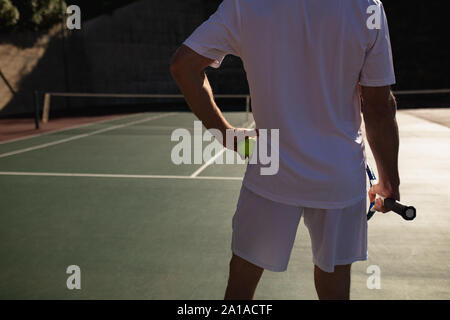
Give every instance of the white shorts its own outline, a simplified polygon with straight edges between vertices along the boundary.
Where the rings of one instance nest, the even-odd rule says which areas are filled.
[[[286,270],[296,235],[299,222],[302,214],[310,235],[313,257],[313,263],[325,272],[334,272],[335,265],[347,265],[356,261],[367,260],[367,234],[366,199],[344,209],[319,209],[295,207],[269,200],[258,195],[243,186],[241,190],[236,212],[233,218],[232,250],[234,254],[257,266],[272,271],[281,272]]]

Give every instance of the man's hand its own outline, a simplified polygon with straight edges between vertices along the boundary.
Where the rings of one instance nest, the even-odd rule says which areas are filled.
[[[225,148],[229,148],[227,146],[228,140],[229,138],[233,138],[233,148],[230,150],[237,152],[237,148],[239,143],[242,141],[244,141],[246,137],[255,137],[258,135],[258,131],[254,129],[242,128],[231,127],[227,129],[228,132],[223,136],[224,138],[222,142],[222,144]]]
[[[386,199],[387,198],[391,198],[395,200],[400,201],[400,199],[399,186],[388,186],[382,183],[380,183],[375,185],[370,189],[368,193],[370,201],[370,202],[374,202],[375,200],[375,204],[373,209],[379,212],[386,213],[390,211],[385,208],[383,204],[383,200],[380,198],[376,198],[377,194],[378,195]]]

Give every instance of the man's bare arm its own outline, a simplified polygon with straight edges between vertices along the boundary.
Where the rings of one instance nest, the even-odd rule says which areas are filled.
[[[397,107],[395,98],[388,86],[386,87],[362,87],[363,109],[366,132],[367,138],[376,161],[379,177],[379,183],[369,194],[372,201],[375,194],[388,198],[400,199],[399,189],[400,181],[398,169],[399,137],[398,127],[396,119],[396,111]],[[374,208],[382,211],[386,211],[379,201]]]
[[[214,100],[213,93],[207,77],[204,71],[213,61],[198,54],[188,47],[183,45],[177,51],[172,59],[170,70],[173,77],[182,91],[189,106],[193,112],[203,123],[207,129],[217,129],[221,131],[224,138],[227,130],[233,128],[226,120]]]

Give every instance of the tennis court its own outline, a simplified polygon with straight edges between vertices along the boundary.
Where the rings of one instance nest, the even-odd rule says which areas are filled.
[[[176,143],[171,141],[171,133],[178,128],[193,130],[194,115],[186,112],[151,112],[135,114],[0,144],[0,257],[0,298],[25,299],[222,299],[226,285],[231,237],[231,222],[246,165],[174,165],[171,160],[171,150]],[[449,109],[399,111],[398,117],[401,134],[400,164],[402,180],[402,201],[416,206],[419,215],[414,222],[405,222],[393,213],[382,217],[379,213],[370,221],[369,238],[369,260],[355,264],[353,270],[352,299],[450,299],[450,232],[450,218],[445,209],[450,200],[449,174],[450,152]],[[316,299],[309,237],[302,221],[288,269],[284,274],[265,272],[256,295],[257,299]],[[66,268],[77,264],[81,269],[81,290],[68,290]],[[369,276],[366,271],[370,265],[380,266],[381,274],[381,290],[368,290],[366,283]],[[233,125],[245,125],[245,112],[230,112],[225,114]]]

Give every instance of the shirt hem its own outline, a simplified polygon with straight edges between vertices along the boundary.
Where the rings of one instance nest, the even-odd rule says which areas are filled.
[[[296,198],[295,200],[276,195],[269,192],[259,190],[259,188],[251,184],[244,179],[243,185],[250,190],[260,196],[272,201],[292,206],[313,208],[320,209],[342,209],[353,205],[366,198],[366,192],[356,197],[346,201],[338,202],[313,201],[301,199]]]
[[[391,77],[389,78],[388,78],[377,80],[362,80],[358,83],[363,86],[368,86],[373,87],[382,86],[393,85],[396,83],[396,79]]]

